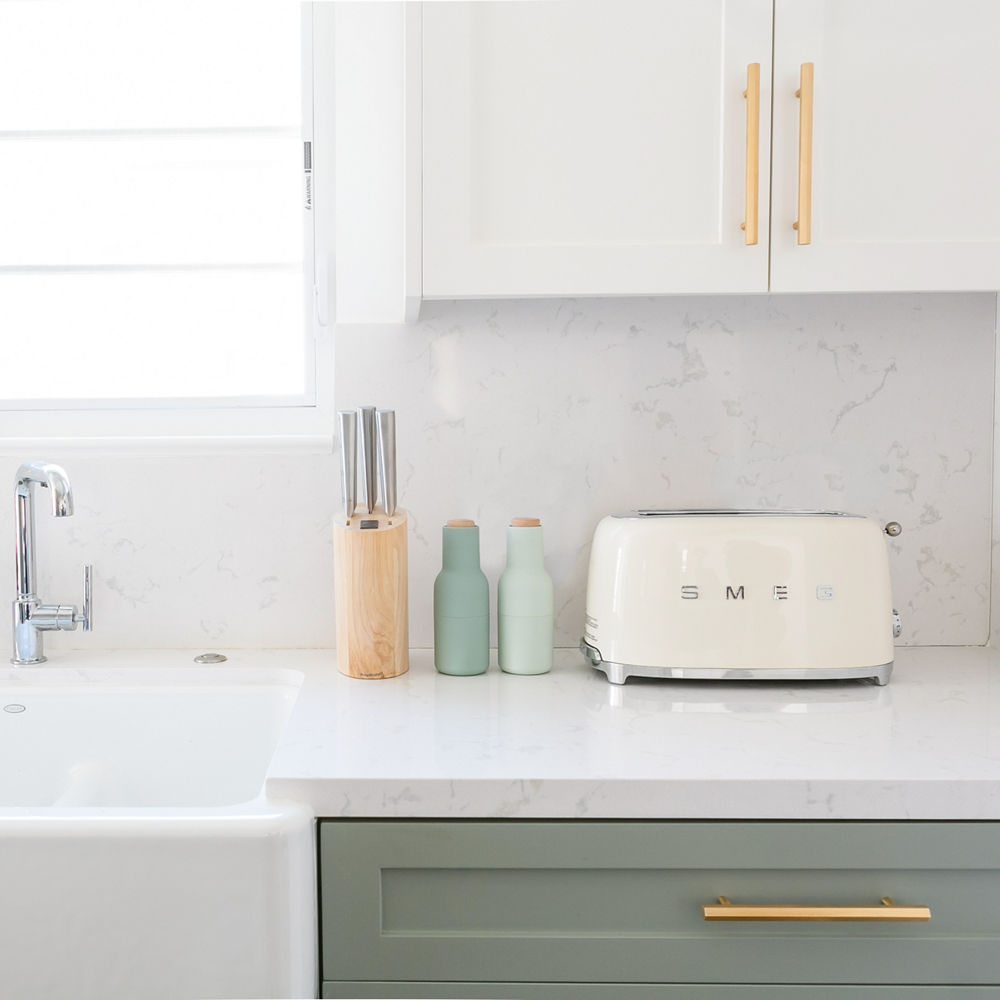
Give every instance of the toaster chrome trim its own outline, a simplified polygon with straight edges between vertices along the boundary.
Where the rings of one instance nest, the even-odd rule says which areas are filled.
[[[734,669],[719,669],[645,666],[604,661],[597,649],[581,638],[580,650],[595,668],[605,673],[609,682],[621,686],[630,677],[732,680],[820,680],[872,678],[878,686],[885,686],[891,677],[894,661],[872,667],[789,669],[785,668],[765,669],[740,668]]]
[[[824,517],[857,518],[862,516],[839,511],[798,509],[783,510],[769,509],[721,509],[715,508],[693,509],[657,509],[643,509],[614,513],[609,516],[618,519],[629,519],[671,517],[716,517],[727,516],[750,517]]]

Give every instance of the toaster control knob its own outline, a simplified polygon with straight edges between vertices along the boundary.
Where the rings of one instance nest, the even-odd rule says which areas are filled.
[[[893,608],[892,613],[892,620],[893,638],[900,638],[902,627],[901,622],[901,618],[897,610]]]
[[[895,521],[891,521],[886,524],[884,529],[885,533],[891,537],[898,537],[902,532],[902,527],[900,523]]]

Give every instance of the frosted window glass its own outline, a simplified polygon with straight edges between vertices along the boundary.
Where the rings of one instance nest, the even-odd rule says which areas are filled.
[[[0,0],[0,131],[90,129],[231,127],[297,125],[301,117],[300,62],[300,8],[291,0]]]
[[[96,273],[31,272],[0,274],[0,332],[8,342],[28,331],[21,347],[45,363],[36,365],[0,364],[0,398],[63,399],[198,397],[270,395],[302,395],[305,389],[302,274],[292,271],[264,271]],[[34,371],[42,376],[34,383],[24,381]]]
[[[52,265],[299,262],[302,256],[302,149],[300,137],[244,135],[223,137],[200,135],[174,138],[0,139],[0,265]]]
[[[168,400],[242,397],[304,401],[311,391],[312,363],[304,308],[302,134],[302,8],[291,0],[0,0],[0,342],[17,338],[45,359],[44,364],[0,367],[0,400]]]

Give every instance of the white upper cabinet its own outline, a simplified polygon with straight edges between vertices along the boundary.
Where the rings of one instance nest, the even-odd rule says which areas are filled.
[[[337,251],[338,317],[385,321],[402,307],[412,319],[424,298],[1000,289],[1000,79],[994,50],[1000,37],[1000,0],[461,0],[434,3],[338,4],[337,92]]]
[[[768,288],[769,135],[772,28],[772,0],[574,0],[570,2],[462,2],[422,5],[422,296],[430,298],[514,296],[761,292]],[[758,216],[756,242],[750,244],[754,209]],[[752,83],[759,66],[759,94]]]
[[[1000,287],[1000,81],[995,54],[1000,33],[1000,3],[987,0],[775,0],[771,290],[775,291],[930,290],[994,289]],[[809,111],[796,96],[803,62],[813,65],[811,178],[807,145],[800,147],[800,111]],[[801,181],[805,184],[802,207],[808,214],[811,179],[811,229],[809,244],[800,246],[793,224],[799,216]]]

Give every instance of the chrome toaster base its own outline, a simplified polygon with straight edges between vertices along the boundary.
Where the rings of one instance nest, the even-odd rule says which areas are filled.
[[[872,678],[878,686],[888,684],[893,668],[893,662],[870,667],[791,669],[755,669],[749,668],[731,669],[668,667],[645,666],[604,661],[597,649],[581,638],[580,650],[595,668],[605,673],[610,683],[621,685],[630,677],[641,677],[675,679],[756,680],[813,680],[858,679]]]

